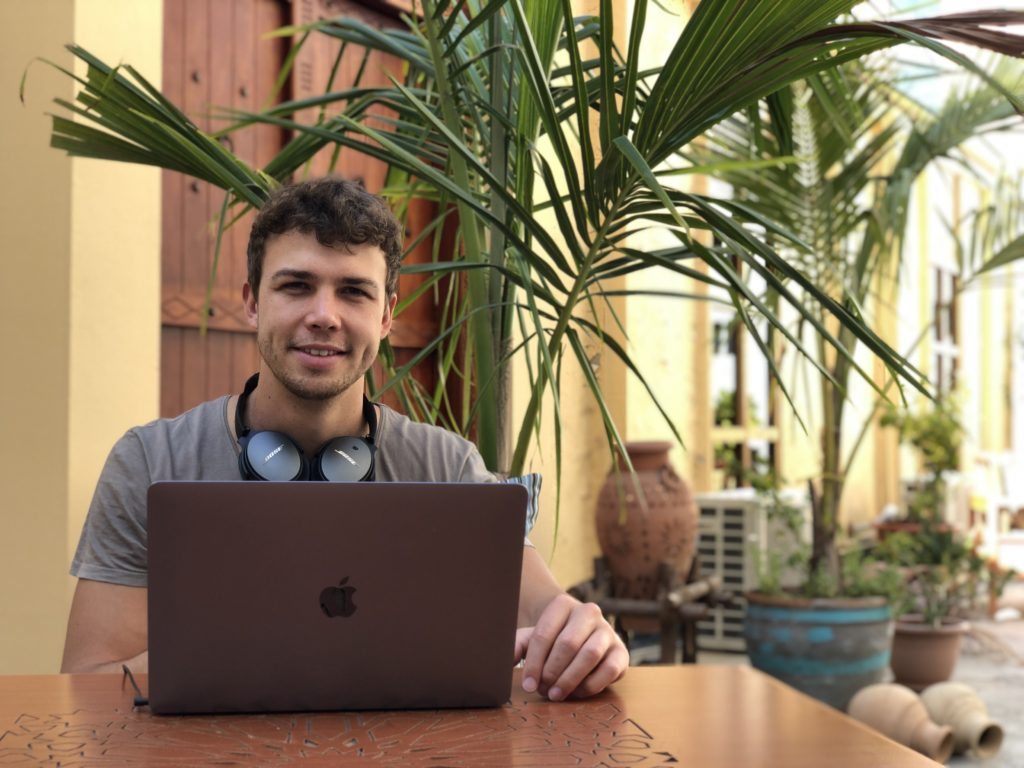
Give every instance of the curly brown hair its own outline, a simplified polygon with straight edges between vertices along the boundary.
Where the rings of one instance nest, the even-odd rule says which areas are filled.
[[[247,247],[248,280],[254,295],[258,294],[267,242],[270,237],[294,231],[314,235],[319,243],[331,247],[368,244],[377,246],[383,251],[387,268],[386,289],[388,297],[396,292],[401,259],[403,229],[383,199],[368,192],[358,183],[335,177],[326,177],[302,182],[276,189],[260,209],[253,223]]]

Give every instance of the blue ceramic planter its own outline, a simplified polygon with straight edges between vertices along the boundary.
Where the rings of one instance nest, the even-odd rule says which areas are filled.
[[[853,694],[865,686],[882,681],[889,666],[893,632],[891,612],[884,598],[805,599],[749,593],[744,630],[748,654],[753,666],[808,694],[843,711]]]

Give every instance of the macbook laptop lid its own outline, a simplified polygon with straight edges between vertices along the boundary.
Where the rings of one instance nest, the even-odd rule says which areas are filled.
[[[499,706],[510,694],[527,494],[521,485],[498,484],[263,482],[161,482],[151,485],[148,503],[149,701],[155,713],[244,712]]]

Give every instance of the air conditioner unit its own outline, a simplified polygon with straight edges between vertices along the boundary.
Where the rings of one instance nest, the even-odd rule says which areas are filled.
[[[769,514],[771,499],[745,487],[741,489],[696,494],[696,502],[700,511],[697,555],[702,575],[717,574],[722,577],[723,588],[735,594],[735,607],[716,607],[709,610],[707,618],[697,623],[699,649],[711,650],[746,651],[743,630],[745,607],[744,592],[758,586],[760,564],[766,562],[770,552],[787,558],[803,542],[809,541],[811,521],[810,506],[806,493],[785,490],[780,496],[785,505],[800,510],[802,522],[798,538],[794,538],[778,515]],[[781,575],[783,585],[796,585],[803,575],[791,570]]]

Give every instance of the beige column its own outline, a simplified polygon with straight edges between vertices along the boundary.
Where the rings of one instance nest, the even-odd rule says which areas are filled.
[[[100,467],[113,441],[129,426],[156,416],[159,350],[159,171],[69,158],[48,146],[53,98],[72,99],[72,80],[42,64],[31,65],[24,106],[16,101],[21,74],[34,57],[45,57],[67,68],[73,64],[63,45],[74,40],[112,64],[130,62],[160,85],[162,4],[157,0],[36,0],[0,4],[0,24],[9,34],[0,55],[5,111],[0,216],[5,235],[4,278],[0,283],[0,333],[6,361],[0,382],[3,446],[0,450],[0,480],[5,488],[0,541],[0,617],[0,674],[49,673],[59,669],[71,588],[68,566]]]
[[[4,117],[0,124],[5,161],[0,166],[0,230],[4,232],[3,277],[0,281],[0,346],[4,351],[4,372],[0,379],[0,483],[4,490],[0,516],[0,608],[0,674],[57,671],[66,607],[66,515],[69,364],[71,162],[49,148],[49,120],[43,113],[53,96],[71,97],[70,81],[37,62],[30,67],[24,105],[18,102],[19,80],[32,59],[41,56],[69,65],[60,45],[72,38],[73,0],[0,3],[0,27],[7,31],[0,53],[0,88]]]

